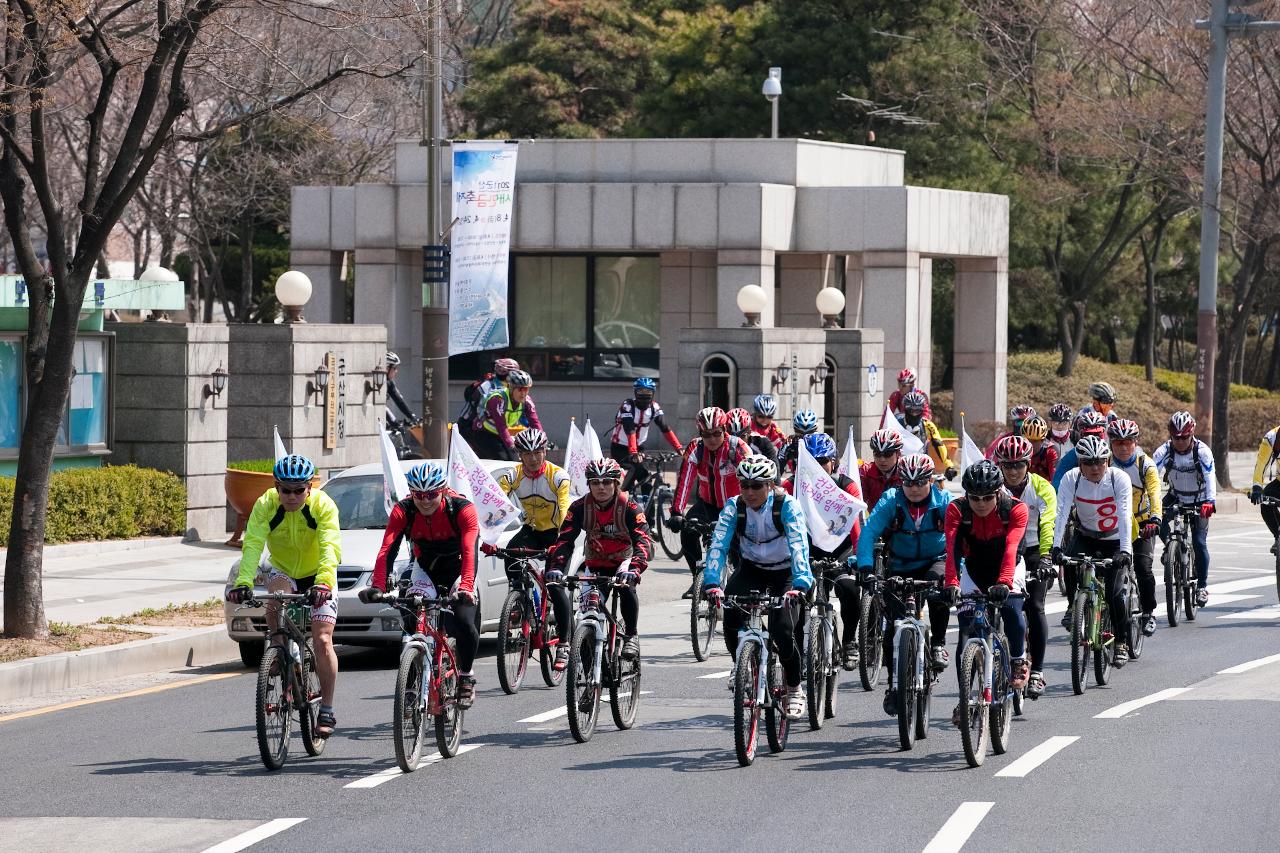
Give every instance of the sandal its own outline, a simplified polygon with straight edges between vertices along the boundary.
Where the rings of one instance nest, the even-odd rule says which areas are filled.
[[[336,715],[331,711],[321,710],[317,717],[315,735],[323,739],[330,738],[336,727]]]

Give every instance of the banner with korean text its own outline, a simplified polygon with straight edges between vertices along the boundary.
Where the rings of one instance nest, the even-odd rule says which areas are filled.
[[[479,523],[479,538],[489,544],[495,544],[503,533],[512,523],[523,516],[523,510],[512,502],[457,429],[451,429],[446,474],[449,487],[475,504]]]

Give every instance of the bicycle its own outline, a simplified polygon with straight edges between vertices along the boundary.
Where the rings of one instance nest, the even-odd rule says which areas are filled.
[[[931,645],[929,624],[920,618],[926,599],[937,594],[938,583],[932,580],[910,579],[900,576],[874,580],[876,590],[886,598],[886,612],[903,613],[901,617],[895,618],[894,681],[896,687],[897,717],[900,743],[903,750],[911,750],[916,739],[927,739],[932,692],[938,676],[928,657]],[[923,593],[917,600],[917,593]]]
[[[417,460],[426,458],[423,454],[423,422],[420,418],[396,420],[387,431],[399,460]]]
[[[1076,558],[1063,556],[1063,565],[1076,568],[1079,573],[1079,583],[1073,604],[1072,626],[1070,630],[1072,687],[1075,694],[1080,695],[1085,692],[1089,656],[1092,652],[1096,685],[1104,686],[1108,683],[1114,649],[1115,636],[1112,630],[1110,611],[1106,598],[1104,585],[1098,581],[1097,570],[1108,570],[1114,563],[1112,558],[1098,559],[1087,556]]]
[[[627,730],[635,725],[641,680],[640,659],[626,660],[621,655],[623,639],[618,630],[619,595],[611,595],[610,610],[603,609],[603,594],[598,585],[606,581],[618,585],[605,575],[579,574],[566,578],[566,584],[571,590],[583,585],[565,679],[567,709],[571,734],[578,743],[585,743],[592,737],[598,718],[603,687],[608,687],[613,720],[618,729]]]
[[[722,617],[721,608],[706,600],[704,594],[704,574],[706,555],[715,527],[715,521],[703,521],[685,519],[684,525],[701,536],[704,557],[696,563],[696,568],[693,578],[693,593],[690,605],[690,635],[695,657],[699,662],[706,661],[710,655],[710,651],[717,626]],[[726,565],[726,576],[720,579],[722,588],[727,586],[730,574]]]
[[[1122,586],[1122,593],[1125,603],[1125,609],[1128,614],[1129,656],[1131,660],[1138,660],[1143,653],[1146,637],[1142,629],[1144,620],[1137,579],[1135,562],[1131,561],[1126,571]]]
[[[765,611],[783,606],[785,598],[754,592],[725,598],[726,606],[732,606],[747,614],[746,624],[741,628],[733,672],[735,751],[740,766],[750,766],[755,759],[761,713],[765,716],[767,737],[771,753],[778,753],[785,750],[790,726],[785,709],[787,690],[780,663],[763,623]]]
[[[845,562],[835,558],[815,559],[811,564],[817,581],[812,591],[809,606],[810,611],[803,652],[808,717],[811,729],[820,729],[826,719],[834,718],[838,695],[838,675],[841,669],[842,650],[840,644],[839,629],[834,606],[831,602],[829,588],[836,573],[843,573]]]
[[[663,551],[670,560],[679,561],[684,554],[679,534],[669,529],[665,523],[670,517],[675,490],[665,479],[667,463],[680,461],[682,455],[674,452],[662,452],[652,454],[644,454],[644,462],[651,475],[644,484],[650,491],[636,495],[636,503],[640,505],[650,523],[650,529],[658,533],[655,537]]]
[[[264,766],[271,771],[281,769],[288,756],[293,714],[297,713],[303,744],[308,755],[316,757],[322,754],[327,740],[316,733],[321,697],[313,645],[308,636],[310,625],[310,608],[306,603],[307,595],[298,593],[264,593],[243,604],[239,609],[260,608],[268,602],[281,602],[277,629],[270,634],[270,641],[260,662],[255,695],[257,741]]]
[[[543,574],[534,567],[533,560],[545,560],[546,550],[496,548],[492,553],[500,559],[515,561],[506,569],[510,590],[502,605],[502,622],[498,632],[497,667],[499,684],[505,693],[512,695],[519,691],[526,672],[530,656],[537,650],[543,680],[548,687],[558,687],[563,678],[563,672],[554,668],[555,656],[560,639]]]
[[[1174,507],[1164,554],[1164,576],[1167,616],[1170,627],[1176,627],[1178,623],[1177,609],[1180,598],[1184,607],[1185,621],[1192,622],[1196,620],[1195,601],[1196,591],[1194,551],[1191,540],[1191,531],[1199,516],[1196,505],[1178,505]]]
[[[459,673],[453,643],[443,632],[439,624],[441,614],[453,614],[445,599],[428,597],[410,591],[410,582],[406,578],[398,584],[399,595],[381,593],[370,597],[370,601],[381,601],[400,611],[415,626],[412,634],[404,634],[393,702],[394,749],[397,762],[403,773],[413,772],[419,764],[428,715],[433,719],[437,748],[442,757],[451,758],[459,751],[465,710],[457,704]]]
[[[973,620],[960,654],[959,685],[959,716],[964,753],[970,767],[980,767],[984,761],[988,745],[999,756],[1007,751],[1013,713],[1021,713],[1019,698],[1021,691],[1011,687],[1012,661],[1007,638],[1002,629],[1000,607],[991,601],[985,593],[977,592],[962,596],[960,611],[972,612]]]
[[[884,650],[884,637],[887,626],[884,597],[876,588],[875,579],[882,579],[887,575],[883,541],[875,544],[873,573],[862,580],[861,584],[866,593],[863,597],[857,630],[857,640],[859,648],[859,668],[860,680],[864,691],[871,691],[878,685],[883,664]]]
[[[1275,556],[1275,567],[1277,590],[1277,594],[1280,595],[1280,535],[1277,535],[1273,549]],[[1260,501],[1260,505],[1267,506],[1280,506],[1280,498],[1276,498],[1269,495],[1263,495]]]

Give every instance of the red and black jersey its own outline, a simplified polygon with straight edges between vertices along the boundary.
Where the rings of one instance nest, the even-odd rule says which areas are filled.
[[[973,513],[966,497],[955,499],[948,505],[944,522],[946,542],[946,585],[959,586],[959,560],[964,557],[967,574],[982,591],[997,582],[1013,587],[1016,564],[1028,521],[1027,506],[1003,493],[998,499],[996,507],[984,518]]]
[[[618,494],[607,504],[600,507],[589,494],[571,504],[556,541],[549,550],[546,564],[548,569],[562,570],[568,565],[579,533],[586,533],[584,562],[588,568],[613,571],[629,558],[631,570],[639,574],[647,568],[652,554],[652,544],[645,514],[637,504],[622,494]]]
[[[690,441],[678,476],[676,491],[673,501],[673,511],[683,513],[695,496],[704,503],[718,510],[723,507],[729,498],[739,494],[739,486],[736,472],[737,466],[752,452],[748,444],[736,436],[726,435],[722,444],[715,452],[707,449],[701,437]]]
[[[459,590],[474,593],[478,531],[478,518],[474,505],[456,492],[447,489],[437,510],[424,516],[410,498],[402,499],[392,508],[373,572],[373,587],[386,591],[388,569],[401,540],[407,538],[412,543],[413,558],[426,569],[436,557],[457,557],[460,562]]]
[[[871,461],[860,464],[859,472],[863,490],[863,498],[867,505],[869,511],[875,507],[885,491],[891,488],[900,487],[901,482],[896,465],[887,476]]]

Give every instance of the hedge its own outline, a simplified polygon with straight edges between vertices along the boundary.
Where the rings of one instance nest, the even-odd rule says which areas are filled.
[[[1184,403],[1194,403],[1196,378],[1195,374],[1175,371],[1163,368],[1155,368],[1154,375],[1154,385]],[[1231,402],[1250,399],[1265,399],[1271,397],[1273,393],[1264,388],[1234,382],[1230,383],[1229,398]],[[1145,367],[1140,365],[1120,365],[1123,370],[1136,378],[1145,379]]]
[[[129,465],[55,471],[50,480],[45,542],[52,544],[63,542],[175,535],[182,534],[185,529],[186,493],[184,483],[176,476],[166,472]],[[0,478],[0,541],[8,543],[13,503],[15,483],[14,478]]]
[[[249,460],[230,462],[226,466],[228,470],[235,470],[258,473],[273,473],[274,467],[274,459],[255,459]]]

